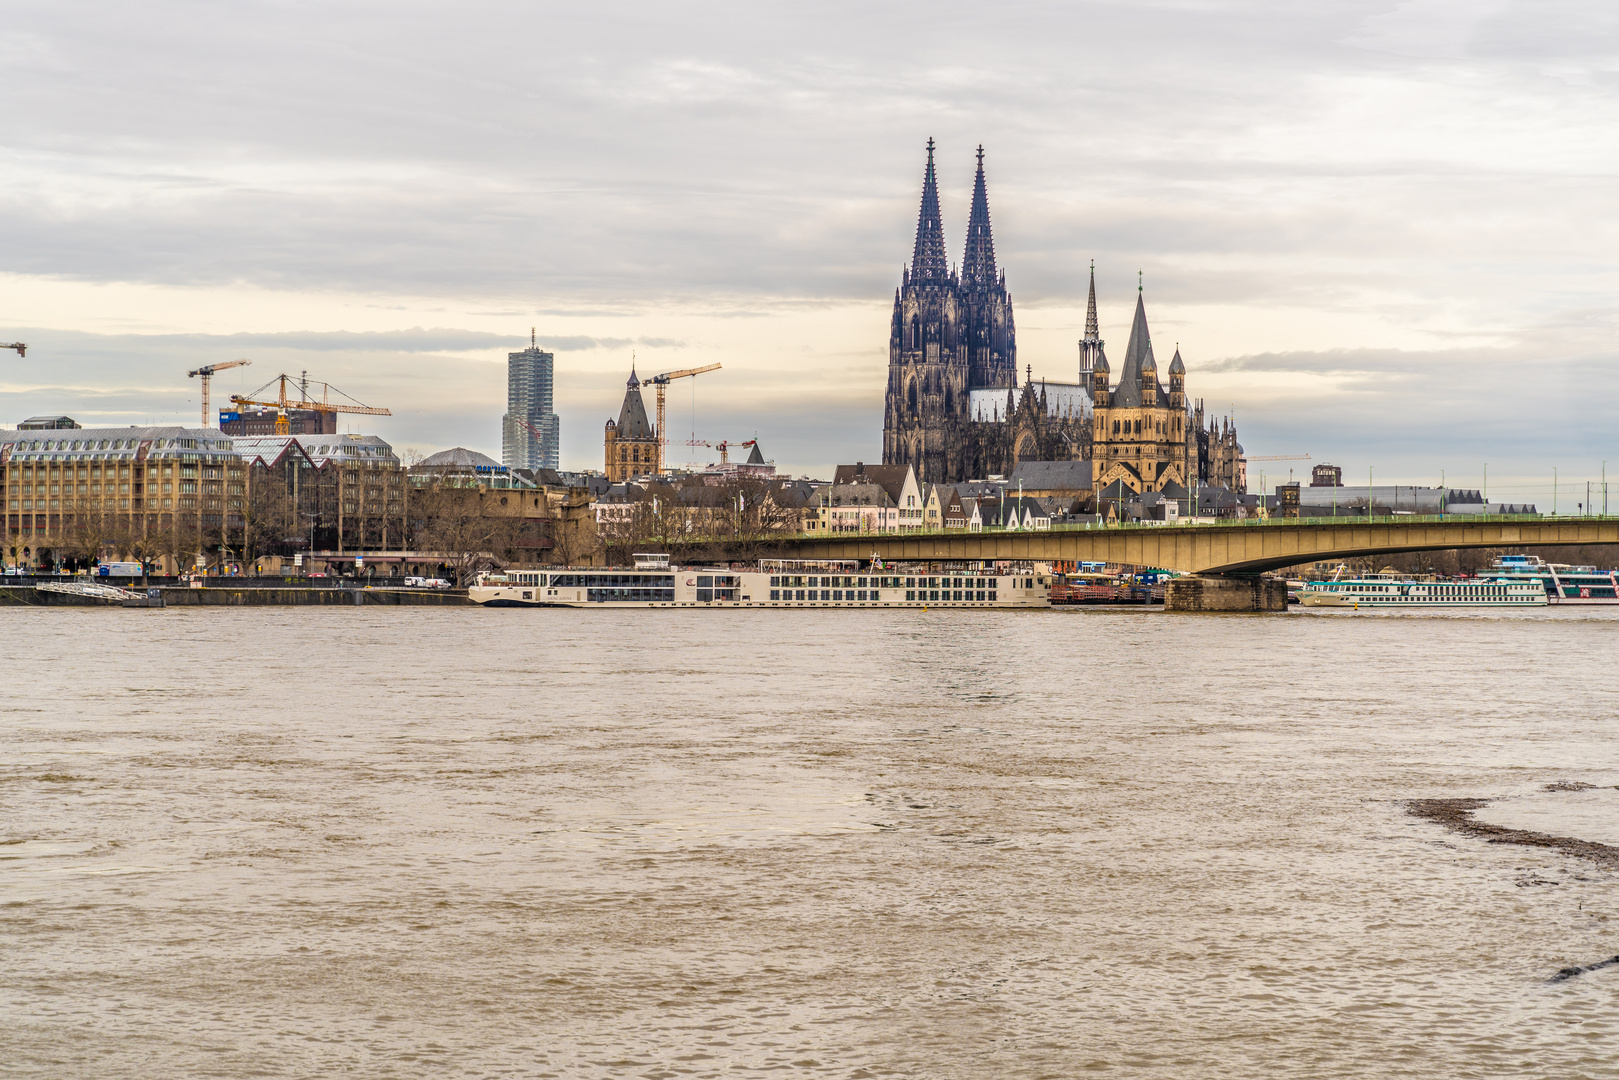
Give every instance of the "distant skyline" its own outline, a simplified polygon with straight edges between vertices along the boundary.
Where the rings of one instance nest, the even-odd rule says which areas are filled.
[[[0,422],[63,411],[87,423],[196,422],[196,365],[244,356],[255,364],[215,378],[215,401],[298,369],[397,415],[364,424],[402,450],[465,445],[499,459],[507,353],[537,339],[555,354],[563,466],[601,468],[601,424],[617,412],[633,351],[641,374],[720,360],[726,368],[670,393],[671,443],[754,437],[785,471],[828,476],[834,462],[879,458],[889,307],[914,231],[926,139],[936,138],[950,257],[960,260],[975,148],[983,142],[997,249],[1017,308],[1019,367],[1058,381],[1075,378],[1087,266],[1096,259],[1104,338],[1121,349],[1140,270],[1157,350],[1182,349],[1191,395],[1236,416],[1250,455],[1308,453],[1357,477],[1477,486],[1488,460],[1492,495],[1549,506],[1554,466],[1568,510],[1607,460],[1619,471],[1619,265],[1614,257],[1619,160],[1619,10],[1598,2],[1001,4],[987,20],[982,5],[455,5],[205,5],[159,1],[149,4],[12,4],[0,63],[7,165],[0,176],[0,336],[30,343],[27,359],[0,353]]]

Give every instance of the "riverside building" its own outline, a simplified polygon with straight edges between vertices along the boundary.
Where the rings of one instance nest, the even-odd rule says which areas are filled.
[[[346,552],[400,547],[407,532],[404,468],[390,445],[376,435],[320,434],[308,435],[247,437],[234,440],[236,451],[247,465],[250,518],[258,533],[250,546],[260,553],[283,553],[280,549]]]
[[[216,430],[163,426],[16,431],[0,435],[0,497],[5,508],[5,558],[11,566],[73,558],[94,559],[106,548],[144,549],[174,573],[214,538],[242,529],[246,469],[231,440]]]

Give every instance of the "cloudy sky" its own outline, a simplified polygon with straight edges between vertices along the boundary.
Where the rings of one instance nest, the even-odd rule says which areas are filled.
[[[216,398],[301,369],[395,415],[362,423],[403,449],[467,445],[498,457],[506,353],[535,333],[556,352],[565,467],[600,467],[601,423],[616,412],[632,357],[642,373],[720,360],[726,367],[672,395],[671,431],[710,440],[757,436],[782,468],[825,476],[833,462],[879,457],[889,306],[913,233],[926,138],[938,139],[948,242],[959,260],[976,144],[985,145],[997,247],[1016,301],[1021,363],[1052,379],[1074,379],[1087,265],[1096,259],[1105,337],[1121,353],[1139,269],[1159,350],[1183,349],[1191,393],[1236,416],[1250,455],[1306,453],[1361,477],[1477,484],[1488,461],[1492,493],[1550,504],[1553,467],[1567,504],[1607,459],[1619,473],[1619,223],[1619,4],[1562,0],[1272,3],[575,4],[347,2],[117,3],[8,0],[0,53],[0,336],[30,344],[27,360],[0,353],[0,421],[58,410],[97,423],[191,420],[199,409],[191,366],[245,356],[255,363],[216,379]],[[1290,463],[1255,464],[1273,482]]]

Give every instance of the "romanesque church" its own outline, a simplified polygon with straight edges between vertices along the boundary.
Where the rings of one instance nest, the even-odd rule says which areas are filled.
[[[1092,460],[1093,487],[1101,497],[1157,490],[1184,499],[1189,477],[1238,490],[1245,488],[1240,449],[1231,425],[1205,427],[1201,403],[1190,409],[1185,391],[1185,368],[1178,349],[1168,369],[1168,390],[1160,382],[1141,293],[1117,386],[1113,386],[1099,330],[1093,265],[1077,382],[1035,381],[1029,369],[1019,385],[1013,305],[1004,270],[997,266],[988,204],[983,148],[979,148],[964,255],[959,271],[947,262],[933,144],[930,138],[912,259],[895,294],[885,404],[883,463],[911,464],[924,483],[950,483],[1009,474],[1019,461]]]

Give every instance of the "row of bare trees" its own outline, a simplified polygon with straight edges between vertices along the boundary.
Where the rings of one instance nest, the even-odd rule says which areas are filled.
[[[648,489],[601,530],[597,528],[589,496],[581,490],[548,503],[545,491],[490,490],[453,483],[447,479],[410,488],[407,511],[394,545],[436,558],[464,587],[480,569],[503,565],[627,563],[634,553],[651,550],[668,553],[683,561],[756,558],[768,554],[777,540],[799,529],[800,509],[775,481],[740,477],[719,485],[656,486]],[[188,567],[196,556],[247,561],[256,555],[280,551],[308,535],[308,526],[285,485],[271,483],[259,487],[244,514],[227,529],[204,525],[196,512],[176,512],[158,523],[138,516],[82,515],[58,542],[59,552],[88,564],[107,556],[142,563],[150,572],[162,560],[174,568]]]
[[[714,486],[695,484],[680,488],[658,485],[647,488],[637,501],[627,506],[602,531],[602,546],[608,563],[626,564],[634,553],[651,550],[668,553],[680,561],[705,561],[723,558],[748,560],[767,553],[784,534],[798,531],[801,509],[783,497],[778,483],[756,478],[739,477]]]

